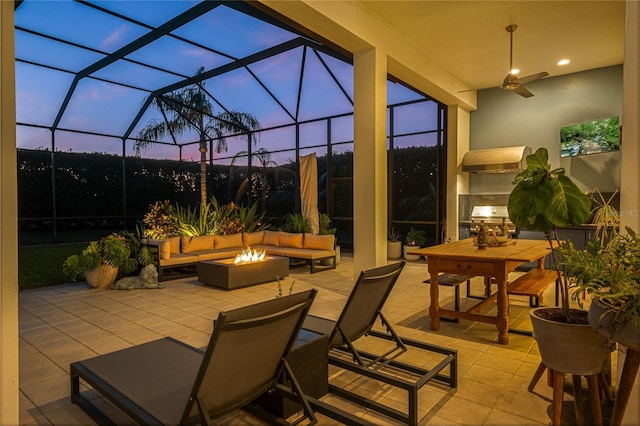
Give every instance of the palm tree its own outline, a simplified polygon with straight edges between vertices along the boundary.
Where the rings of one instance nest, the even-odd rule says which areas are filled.
[[[228,147],[225,136],[236,133],[247,132],[252,143],[256,142],[251,132],[260,129],[260,123],[255,116],[249,113],[238,111],[224,111],[215,115],[213,106],[204,87],[203,81],[180,90],[157,97],[152,100],[151,106],[159,110],[164,120],[152,119],[139,133],[134,145],[135,154],[138,156],[151,145],[153,141],[157,141],[169,135],[175,141],[176,136],[190,130],[196,131],[199,135],[200,173],[201,207],[207,205],[206,170],[208,142],[215,139],[216,143],[215,149],[216,153],[226,152]],[[204,72],[204,67],[200,67],[194,75],[198,75]]]

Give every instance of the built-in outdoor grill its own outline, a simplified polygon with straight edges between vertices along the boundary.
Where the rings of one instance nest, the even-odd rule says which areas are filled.
[[[502,224],[504,219],[506,225],[509,233],[513,237],[517,237],[517,228],[509,219],[507,206],[474,206],[472,210],[470,230],[471,234],[475,234],[478,232],[480,223],[484,223],[490,231],[497,232],[500,236]]]

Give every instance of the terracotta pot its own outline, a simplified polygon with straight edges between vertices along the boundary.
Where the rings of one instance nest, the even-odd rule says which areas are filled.
[[[530,310],[530,317],[533,327],[533,334],[539,348],[542,361],[546,366],[554,370],[568,374],[583,375],[593,375],[602,371],[603,364],[608,355],[615,347],[606,337],[599,334],[588,324],[573,324],[551,321],[537,316],[535,312],[546,309],[561,309],[544,307]]]
[[[612,325],[613,313],[605,313],[606,309],[596,301],[592,301],[589,310],[588,320],[590,325],[599,333],[604,336],[608,337],[625,346],[636,351],[640,351],[640,331],[636,323],[632,320],[624,324],[618,324]]]
[[[117,277],[118,271],[118,267],[112,267],[105,264],[101,264],[97,269],[90,271],[85,271],[85,278],[87,282],[91,287],[96,288],[101,288],[105,289],[110,287],[115,281]]]
[[[387,258],[390,259],[398,259],[402,257],[402,242],[400,241],[387,241]]]

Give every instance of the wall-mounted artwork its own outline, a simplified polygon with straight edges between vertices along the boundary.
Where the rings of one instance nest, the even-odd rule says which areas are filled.
[[[586,122],[560,128],[561,157],[566,157],[615,151],[619,151],[620,147],[620,130],[618,117],[611,117],[609,118]]]

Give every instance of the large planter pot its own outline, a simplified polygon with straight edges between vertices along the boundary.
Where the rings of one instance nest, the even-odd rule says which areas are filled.
[[[596,301],[592,301],[589,310],[588,318],[589,323],[596,332],[613,340],[627,347],[636,351],[640,351],[640,330],[633,319],[624,324],[612,324],[613,317],[613,313],[605,313],[607,309]]]
[[[387,258],[390,259],[398,259],[403,256],[402,255],[402,242],[400,241],[387,241]]]
[[[115,282],[118,272],[118,267],[112,267],[105,264],[101,264],[97,269],[90,271],[85,271],[85,278],[87,282],[91,287],[96,288],[100,288],[104,289],[108,288]]]
[[[587,376],[599,373],[603,367],[603,363],[610,352],[614,349],[616,345],[611,345],[607,338],[598,333],[588,324],[573,324],[550,321],[535,314],[539,311],[549,309],[561,309],[559,308],[545,308],[531,309],[530,316],[533,327],[533,334],[539,348],[542,361],[548,368],[568,374],[583,375]]]
[[[414,246],[404,245],[403,248],[403,256],[406,261],[417,261],[421,258],[420,257],[419,255],[415,255],[407,254],[408,251],[412,251],[420,248],[418,246]]]

